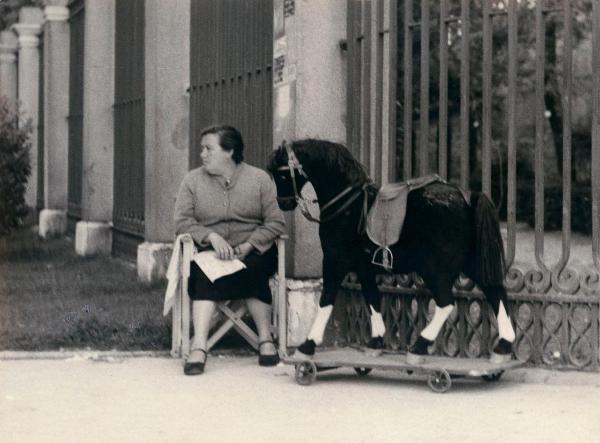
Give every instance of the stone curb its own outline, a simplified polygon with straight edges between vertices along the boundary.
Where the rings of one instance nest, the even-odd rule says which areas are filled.
[[[62,351],[0,351],[0,361],[19,360],[85,360],[109,362],[135,358],[171,358],[169,351],[119,351],[66,350]],[[504,373],[500,382],[557,385],[562,385],[600,387],[600,372],[565,370],[558,370],[534,368],[518,368]],[[255,357],[254,353],[246,351],[223,349],[212,351],[213,354],[221,357],[236,358]]]
[[[5,360],[63,360],[76,358],[92,360],[102,358],[130,358],[149,357],[153,358],[164,357],[170,357],[169,351],[121,351],[113,350],[105,351],[83,350],[63,350],[58,351],[0,351],[0,361]]]
[[[0,351],[0,361],[7,360],[52,360],[85,359],[94,360],[112,358],[118,359],[133,358],[171,358],[170,351],[166,350],[154,351],[122,351],[116,350],[100,351],[88,349],[67,349],[69,350],[47,351]],[[222,356],[239,357],[255,355],[252,351],[240,349],[214,349],[209,352],[213,355]]]
[[[546,384],[551,385],[562,385],[600,387],[600,372],[568,370],[558,370],[534,368],[519,368],[505,372],[503,375],[501,381],[516,383]]]

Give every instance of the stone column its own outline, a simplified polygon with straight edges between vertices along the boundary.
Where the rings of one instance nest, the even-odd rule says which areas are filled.
[[[346,137],[345,117],[346,113],[346,63],[338,42],[346,38],[346,0],[338,0],[309,2],[274,0],[274,83],[273,98],[274,149],[282,141],[310,137],[320,138],[344,142]],[[289,318],[293,320],[289,324],[288,345],[296,345],[305,338],[311,325],[313,314],[316,310],[321,290],[320,282],[322,257],[317,225],[306,220],[296,211],[287,217],[290,239],[286,248],[287,272],[290,277],[288,284]],[[302,192],[309,197],[314,197],[314,191],[309,185]]]
[[[37,205],[37,199],[38,187],[42,185],[38,181],[38,128],[40,73],[39,35],[41,31],[41,25],[43,21],[43,14],[41,9],[32,7],[22,7],[19,14],[19,22],[12,26],[18,37],[18,76],[17,97],[19,104],[20,120],[23,124],[29,120],[32,128],[30,157],[31,163],[31,173],[26,190],[25,199],[28,206],[34,210]]]
[[[69,96],[69,50],[70,44],[68,23],[69,11],[66,6],[67,0],[48,0],[44,12],[45,19],[44,28],[44,91],[45,95],[44,106],[44,209],[40,212],[39,227],[39,235],[45,238],[66,234],[66,213],[68,201],[68,125],[67,121]]]
[[[17,50],[17,37],[13,31],[5,30],[0,33],[0,94],[6,98],[8,104],[12,109],[16,109],[17,97],[17,60],[16,56]]]
[[[109,224],[112,219],[113,204],[114,144],[113,124],[114,78],[115,0],[85,0],[84,46],[84,83],[83,138],[82,220],[76,224],[75,249],[79,255],[111,254],[112,232]]]
[[[189,118],[189,102],[186,90],[189,84],[190,70],[190,0],[174,0],[167,2],[160,0],[146,0],[145,55],[145,87],[146,95],[145,156],[145,242],[139,245],[137,254],[138,274],[142,281],[149,282],[164,277],[174,238],[173,211],[176,196],[180,183],[188,169],[189,138],[188,134]]]

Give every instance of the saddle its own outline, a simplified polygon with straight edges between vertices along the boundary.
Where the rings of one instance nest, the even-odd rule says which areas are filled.
[[[367,215],[366,231],[370,240],[378,246],[373,255],[372,263],[383,267],[387,270],[391,270],[393,266],[393,255],[389,247],[399,240],[405,218],[408,193],[435,182],[446,182],[436,174],[421,177],[402,182],[384,185],[378,192],[375,201]],[[461,190],[467,203],[469,203],[468,195]],[[380,253],[381,259],[377,260]]]

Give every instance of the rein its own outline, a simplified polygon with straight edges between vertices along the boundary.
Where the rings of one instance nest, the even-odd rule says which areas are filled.
[[[297,157],[291,147],[284,143],[283,144],[288,155],[288,165],[279,167],[278,170],[289,170],[295,196],[285,197],[287,199],[295,199],[302,214],[308,220],[319,224],[330,222],[338,216],[362,195],[363,197],[363,208],[357,229],[358,233],[363,232],[368,206],[368,195],[367,188],[370,182],[366,182],[361,185],[349,186],[343,190],[321,207],[321,214],[324,215],[325,211],[350,193],[352,195],[338,208],[332,213],[326,216],[319,218],[312,215],[308,207],[308,203],[315,203],[319,200],[314,200],[306,199],[300,195],[296,181],[295,171],[308,181],[310,181]]]

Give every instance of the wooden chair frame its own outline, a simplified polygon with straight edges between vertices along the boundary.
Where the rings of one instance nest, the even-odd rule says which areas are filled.
[[[182,259],[180,263],[181,268],[179,274],[181,280],[178,286],[172,311],[172,339],[171,356],[176,357],[186,357],[190,352],[191,300],[188,294],[188,280],[190,273],[190,264],[196,249],[191,236],[187,234],[181,237],[182,247]],[[287,304],[285,274],[285,241],[288,236],[280,236],[276,241],[278,252],[277,287],[276,292],[272,298],[272,317],[271,328],[273,336],[279,340],[279,349],[281,354],[285,356],[287,341]],[[248,311],[244,300],[216,302],[217,310],[223,314],[225,319],[207,340],[207,352],[232,328],[238,332],[254,349],[258,350],[258,338],[255,332],[242,320]]]

